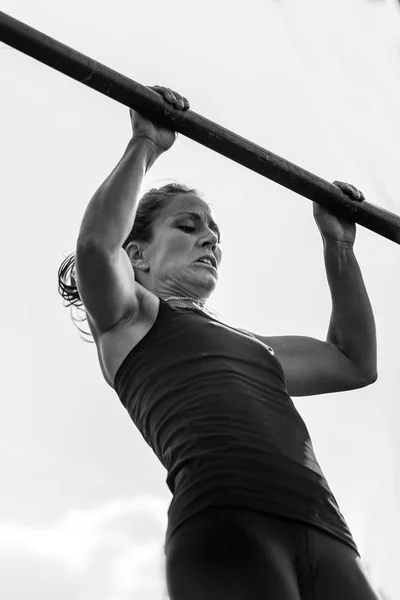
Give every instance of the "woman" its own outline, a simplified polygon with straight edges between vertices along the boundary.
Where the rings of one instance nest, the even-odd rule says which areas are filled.
[[[376,342],[374,318],[354,253],[355,226],[314,204],[314,214],[324,241],[325,263],[334,307],[326,342],[298,336],[266,337],[228,326],[207,309],[206,302],[217,285],[221,255],[219,230],[209,205],[195,190],[174,184],[146,193],[138,205],[138,195],[145,175],[157,158],[172,146],[177,136],[169,129],[157,126],[131,109],[133,135],[120,162],[92,198],[83,217],[75,254],[65,260],[59,270],[59,291],[70,304],[83,304],[105,380],[117,393],[138,429],[168,471],[167,483],[174,497],[169,508],[165,549],[167,585],[171,600],[376,600],[378,596],[368,580],[355,543],[315,457],[308,430],[290,397],[362,388],[376,381]],[[189,101],[167,88],[153,87],[165,99],[167,110],[188,110]],[[364,198],[354,187],[338,182],[339,187],[356,201]],[[249,252],[251,240],[242,240]]]

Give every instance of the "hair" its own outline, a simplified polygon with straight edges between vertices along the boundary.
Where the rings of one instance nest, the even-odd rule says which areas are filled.
[[[153,240],[153,223],[165,206],[177,195],[194,193],[199,196],[201,195],[198,190],[186,186],[178,183],[171,183],[158,188],[153,188],[144,194],[139,202],[137,209],[133,226],[127,238],[122,246],[125,250],[131,241],[150,242]],[[64,260],[60,266],[58,272],[58,291],[63,299],[63,303],[66,308],[71,307],[71,318],[74,324],[81,333],[89,339],[81,336],[84,341],[89,343],[93,343],[90,332],[85,331],[79,327],[78,323],[83,323],[86,319],[86,313],[76,285],[75,262],[75,253],[71,253]],[[74,317],[73,308],[77,310],[79,314]]]

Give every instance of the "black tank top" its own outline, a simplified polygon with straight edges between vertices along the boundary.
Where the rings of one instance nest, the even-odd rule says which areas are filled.
[[[159,313],[151,330],[125,358],[115,377],[114,388],[137,428],[167,470],[167,484],[173,496],[168,512],[167,541],[183,522],[209,507],[235,507],[288,518],[319,528],[348,544],[359,554],[349,529],[316,459],[308,430],[287,392],[283,370],[272,349],[247,332],[229,326],[195,309],[174,308],[161,299]]]

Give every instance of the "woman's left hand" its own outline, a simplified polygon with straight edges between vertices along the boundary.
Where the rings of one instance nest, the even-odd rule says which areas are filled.
[[[328,240],[350,244],[354,244],[356,233],[356,224],[348,220],[344,217],[336,215],[326,208],[314,202],[313,209],[314,218],[317,224],[321,234],[324,240]],[[332,182],[354,201],[362,202],[365,198],[362,192],[353,186],[347,183],[338,181]]]

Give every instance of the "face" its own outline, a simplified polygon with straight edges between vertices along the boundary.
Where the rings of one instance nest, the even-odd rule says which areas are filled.
[[[209,206],[195,194],[182,194],[171,200],[158,216],[153,225],[153,242],[146,244],[132,243],[132,248],[127,248],[138,282],[161,297],[176,296],[187,296],[198,299],[206,300],[215,289],[218,279],[218,268],[223,254],[218,246],[219,232]],[[200,257],[209,254],[213,255],[217,262],[217,270],[203,263],[196,262]],[[149,268],[148,272],[140,268],[144,264]]]

